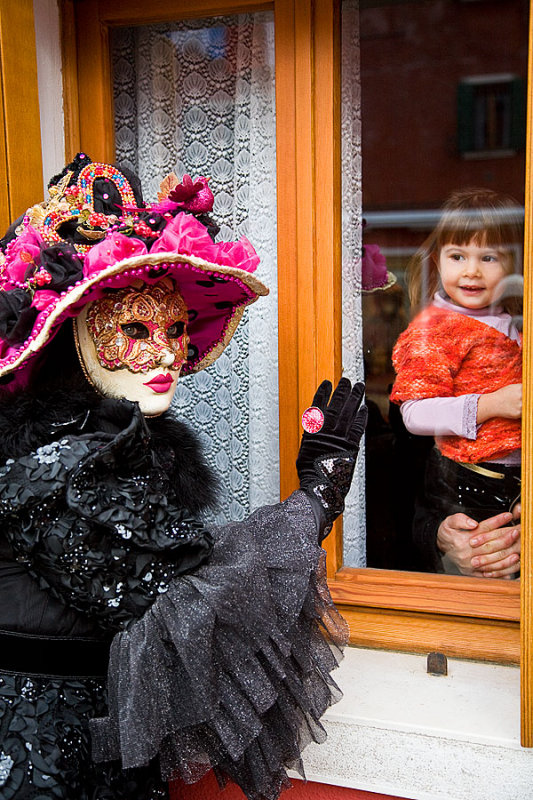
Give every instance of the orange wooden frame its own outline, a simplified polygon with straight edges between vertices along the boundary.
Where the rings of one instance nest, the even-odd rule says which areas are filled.
[[[0,107],[1,143],[0,152],[0,228],[2,235],[10,223],[21,214],[43,194],[41,142],[35,37],[32,0],[2,0],[0,7]]]
[[[99,0],[63,0],[65,31],[77,29],[77,58],[73,50],[72,36],[66,36],[65,72],[67,157],[84,148],[94,159],[113,159],[113,121],[108,44],[110,26],[273,8],[276,26],[276,83],[277,145],[280,386],[281,496],[286,496],[296,485],[294,462],[299,440],[299,416],[312,397],[317,383],[325,378],[336,380],[341,372],[340,171],[340,72],[339,68],[340,6],[339,0],[275,0],[271,2],[210,0],[178,1],[115,0],[112,4]],[[437,649],[451,655],[517,664],[520,656],[519,623],[520,606],[519,583],[389,571],[348,569],[342,565],[342,536],[340,527],[327,543],[332,594],[350,624],[352,642],[362,646],[382,647],[421,652]]]
[[[533,556],[533,537],[530,533],[533,529],[533,463],[533,347],[533,279],[533,160],[532,156],[533,140],[533,88],[531,76],[533,60],[533,2],[530,2],[529,57],[529,68],[526,156],[525,227],[524,293],[524,340],[525,344],[523,381],[524,391],[522,424],[522,523],[521,578],[521,740],[523,746],[533,747]]]

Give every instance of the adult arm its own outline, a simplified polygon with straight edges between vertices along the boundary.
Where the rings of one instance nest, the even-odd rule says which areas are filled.
[[[356,383],[352,389],[349,379],[341,378],[335,390],[331,396],[332,384],[324,380],[313,397],[312,405],[322,410],[324,421],[321,429],[315,433],[304,432],[296,464],[301,488],[307,493],[312,503],[319,524],[320,538],[324,538],[330,532],[333,521],[344,511],[344,500],[349,490],[353,476],[359,445],[367,423],[368,409],[363,405],[364,383]]]

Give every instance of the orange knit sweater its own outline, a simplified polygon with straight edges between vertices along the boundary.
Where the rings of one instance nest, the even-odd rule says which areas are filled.
[[[494,328],[474,318],[450,310],[430,306],[417,316],[399,338],[393,350],[393,363],[397,376],[390,399],[398,404],[408,400],[436,397],[454,397],[469,394],[489,393],[509,384],[520,383],[522,379],[522,346]],[[491,418],[479,426],[476,440],[470,440],[457,436],[436,437],[436,444],[443,455],[455,461],[471,463],[489,460],[495,461],[521,447],[521,420]]]

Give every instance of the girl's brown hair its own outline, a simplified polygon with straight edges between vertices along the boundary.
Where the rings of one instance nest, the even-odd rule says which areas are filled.
[[[437,225],[412,258],[408,267],[408,289],[412,310],[417,311],[431,301],[440,284],[438,269],[438,259],[441,248],[447,244],[466,245],[472,241],[479,246],[493,247],[506,252],[510,256],[505,260],[508,273],[521,272],[521,264],[517,263],[516,253],[521,251],[523,243],[523,214],[517,202],[512,198],[488,189],[478,188],[469,188],[452,193],[442,207],[441,217]],[[518,313],[515,301],[507,310],[511,313]]]

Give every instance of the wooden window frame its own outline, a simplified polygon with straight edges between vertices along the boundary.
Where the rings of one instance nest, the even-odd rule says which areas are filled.
[[[341,235],[340,82],[340,0],[274,0],[268,3],[245,0],[151,1],[148,7],[144,0],[62,0],[67,159],[82,148],[94,159],[114,160],[113,121],[109,55],[109,29],[114,26],[151,23],[179,17],[186,18],[273,9],[275,16],[278,222],[280,427],[281,497],[287,496],[297,484],[294,462],[300,440],[300,416],[321,379],[337,380],[341,373]],[[349,623],[352,643],[362,646],[419,652],[438,650],[452,656],[516,664],[522,659],[523,745],[533,746],[533,658],[531,654],[533,594],[531,536],[523,536],[521,582],[343,567],[342,560],[342,532],[339,524],[326,543],[331,594]],[[526,185],[525,371],[524,388],[523,531],[531,531],[533,474],[529,466],[533,448],[532,395],[531,391],[533,295],[531,283],[531,153],[532,143],[531,85],[528,89],[528,155]],[[520,589],[522,593],[522,649],[520,645]],[[73,30],[81,32],[76,43]]]
[[[40,122],[35,38],[32,0],[2,0],[0,6],[0,236],[4,233],[11,222],[19,216],[42,195],[43,187]]]

